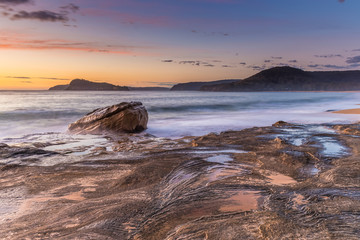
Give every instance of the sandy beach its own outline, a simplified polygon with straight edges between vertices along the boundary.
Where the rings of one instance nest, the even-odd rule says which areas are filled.
[[[360,114],[360,108],[355,108],[357,109],[346,109],[337,111],[333,111],[332,113],[347,114]]]

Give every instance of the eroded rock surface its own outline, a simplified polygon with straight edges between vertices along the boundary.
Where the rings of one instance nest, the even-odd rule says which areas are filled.
[[[131,136],[120,141],[113,141],[95,151],[106,152],[100,156],[95,152],[88,152],[75,162],[65,162],[48,166],[21,165],[4,167],[0,170],[0,235],[4,239],[188,239],[359,239],[360,205],[360,136],[357,125],[293,125],[281,123],[274,126],[211,134],[200,137],[188,137],[176,140],[156,138],[152,136]]]
[[[112,133],[114,134],[127,132],[129,133],[136,132],[140,132],[146,129],[148,120],[148,115],[147,111],[141,102],[122,102],[122,103],[108,107],[100,108],[93,111],[89,113],[85,116],[74,123],[69,125],[69,131],[73,133],[80,134],[95,134]]]

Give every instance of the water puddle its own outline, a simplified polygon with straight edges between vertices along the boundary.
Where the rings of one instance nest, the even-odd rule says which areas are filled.
[[[281,186],[286,185],[293,184],[297,183],[297,181],[291,177],[285,175],[277,172],[262,171],[262,173],[268,180],[266,181],[274,185]]]
[[[220,163],[222,164],[227,163],[233,161],[233,158],[229,157],[231,156],[220,154],[222,155],[218,155],[212,156],[207,158],[206,161],[216,163]]]
[[[312,126],[308,128],[308,131],[312,132],[312,131],[317,133],[324,134],[336,134],[336,131],[333,129],[329,127],[323,126]]]
[[[232,149],[229,149],[225,150],[196,150],[189,153],[202,154],[209,154],[226,153],[247,153],[247,151]]]
[[[271,181],[267,181],[270,183],[274,185],[278,185],[279,186],[293,184],[297,183],[297,181],[291,177],[287,176],[283,174],[277,173],[273,172],[275,173],[266,174],[266,177]]]
[[[347,152],[346,148],[337,142],[333,141],[329,141],[325,142],[322,142],[323,147],[322,154],[329,157],[334,156],[339,157],[347,154]]]
[[[325,137],[317,137],[316,140],[320,143],[321,147],[322,148],[320,152],[323,156],[328,157],[340,157],[344,156],[348,154],[348,149],[344,146],[337,140],[335,138]]]
[[[211,183],[212,182],[224,179],[231,177],[240,176],[246,173],[246,170],[242,168],[226,167],[210,167],[206,176],[206,181],[208,182],[207,184]]]
[[[301,170],[301,172],[302,172],[308,175],[313,176],[317,175],[320,171],[316,166],[312,165],[306,165],[308,166],[304,166]]]
[[[223,205],[219,208],[219,211],[224,212],[238,212],[249,211],[258,209],[258,200],[261,196],[259,191],[240,191],[238,192],[234,192],[234,194],[229,198],[225,200]]]
[[[300,146],[304,144],[306,142],[307,138],[302,138],[302,137],[300,138],[295,138],[291,141],[290,142],[291,144],[296,146]]]

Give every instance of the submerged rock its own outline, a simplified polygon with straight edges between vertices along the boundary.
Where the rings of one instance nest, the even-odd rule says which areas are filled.
[[[69,131],[73,133],[80,134],[103,134],[104,132],[111,133],[127,133],[140,132],[147,129],[148,115],[146,108],[142,104],[141,102],[123,102],[116,105],[97,109],[89,113],[82,118],[75,122],[69,125]]]

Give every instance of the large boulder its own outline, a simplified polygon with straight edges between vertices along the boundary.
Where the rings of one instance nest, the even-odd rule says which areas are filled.
[[[68,129],[71,133],[80,134],[85,134],[122,133],[129,133],[140,132],[146,129],[148,120],[148,115],[147,111],[141,102],[123,102],[116,105],[97,109],[89,113],[74,123],[70,124]]]

